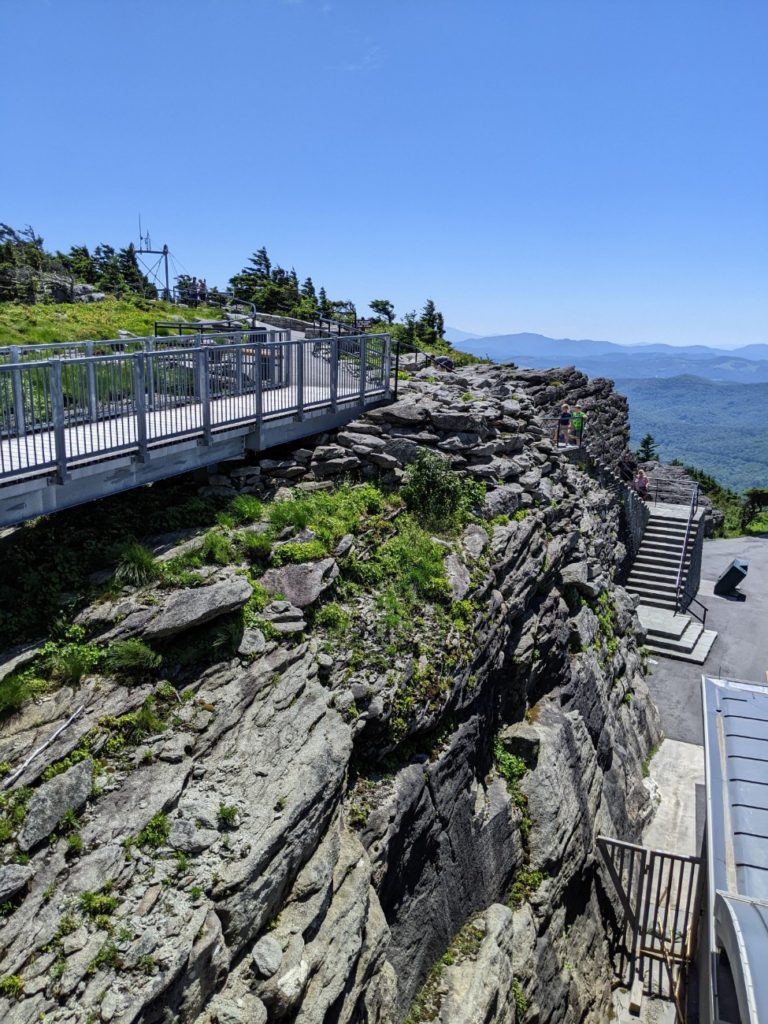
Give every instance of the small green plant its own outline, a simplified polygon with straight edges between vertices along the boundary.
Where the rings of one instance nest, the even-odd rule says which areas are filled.
[[[153,554],[138,542],[132,542],[124,547],[120,555],[115,573],[115,578],[118,583],[136,586],[141,586],[153,581],[158,576],[159,570]]]
[[[264,563],[269,559],[272,549],[272,541],[267,533],[248,532],[240,535],[240,541],[243,552],[246,558],[253,563]]]
[[[123,640],[116,641],[109,646],[104,657],[103,670],[109,674],[129,678],[136,682],[140,682],[153,677],[159,669],[162,663],[162,657],[157,653],[142,640],[138,638],[131,638]]]
[[[351,619],[349,613],[336,602],[329,602],[317,611],[314,621],[316,625],[327,630],[331,633],[339,635],[348,631]]]
[[[512,519],[516,522],[521,522],[525,520],[530,513],[531,509],[518,508],[513,514]]]
[[[86,973],[90,975],[94,974],[101,967],[109,967],[113,969],[118,969],[121,965],[121,958],[113,939],[108,939],[104,944],[88,966]]]
[[[508,787],[515,788],[524,776],[528,769],[523,759],[518,756],[509,753],[504,747],[500,740],[496,740],[494,747],[494,760],[498,773],[506,780]]]
[[[545,873],[527,868],[523,868],[518,873],[512,886],[509,897],[509,904],[512,909],[516,909],[529,900],[546,878]]]
[[[162,813],[158,813],[151,818],[139,833],[136,840],[138,845],[142,847],[148,847],[152,849],[157,849],[165,844],[170,833],[170,823],[166,815]]]
[[[517,1014],[521,1016],[527,1013],[528,1007],[528,1002],[522,987],[520,983],[517,979],[513,979],[511,987]]]
[[[218,811],[218,820],[220,828],[228,829],[235,827],[238,815],[238,811],[237,806],[221,804]]]
[[[275,547],[272,552],[272,562],[278,566],[288,563],[301,563],[324,558],[328,552],[326,547],[319,539],[306,542],[286,542]]]
[[[228,565],[234,560],[235,556],[232,543],[223,533],[213,530],[205,535],[199,550],[204,561],[224,566]]]
[[[77,856],[83,851],[83,842],[79,832],[72,832],[67,837],[67,855],[72,857]]]
[[[202,897],[203,893],[202,888],[198,885],[193,885],[190,890],[190,895],[191,899],[196,901]]]
[[[400,489],[403,500],[420,524],[430,529],[448,531],[457,529],[466,523],[473,508],[480,505],[485,495],[485,486],[474,481],[462,480],[452,468],[448,459],[426,449],[420,449],[415,460],[408,468],[405,485]]]
[[[80,909],[90,917],[94,918],[99,917],[108,916],[114,913],[119,904],[119,899],[104,890],[100,893],[94,893],[87,890],[81,893],[79,901]]]
[[[264,508],[261,502],[255,497],[251,495],[238,495],[231,501],[228,511],[234,522],[241,525],[260,521],[263,516]]]
[[[22,998],[24,989],[24,980],[22,976],[18,975],[8,975],[0,980],[0,994],[6,998],[19,1000]]]

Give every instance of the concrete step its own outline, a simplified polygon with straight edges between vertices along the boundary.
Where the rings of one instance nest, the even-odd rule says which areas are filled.
[[[683,546],[682,542],[664,539],[648,538],[643,537],[639,550],[655,550],[663,552],[668,552],[675,551],[679,553],[683,550]]]
[[[664,639],[679,640],[691,622],[690,616],[676,611],[670,611],[651,606],[647,606],[641,603],[637,609],[638,617],[647,634]]]
[[[649,638],[646,643],[647,648],[659,656],[699,664],[704,664],[717,637],[717,632],[712,630],[703,630],[692,650],[688,651],[683,649],[672,649],[659,646]]]
[[[649,563],[663,565],[674,564],[675,566],[679,565],[680,559],[678,551],[676,558],[674,553],[670,552],[655,552],[641,549],[638,553],[633,564],[644,563]],[[690,554],[687,554],[684,563],[687,566],[690,562]]]
[[[643,540],[649,539],[653,539],[673,541],[682,544],[685,538],[685,532],[677,532],[659,528],[654,528],[648,527],[643,534]]]
[[[670,597],[674,599],[676,589],[674,580],[671,584],[656,584],[642,581],[627,589],[632,589],[636,592],[662,598],[666,598]]]
[[[646,574],[633,570],[627,581],[627,589],[648,588],[655,590],[668,590],[674,593],[676,588],[676,576],[668,575],[652,575]]]
[[[703,626],[695,620],[690,620],[688,625],[679,639],[658,636],[652,633],[648,633],[647,644],[653,644],[654,649],[658,652],[665,651],[675,654],[692,653],[704,630]]]
[[[676,602],[674,598],[663,598],[652,595],[645,594],[635,591],[634,593],[639,597],[642,604],[675,613],[677,606]]]

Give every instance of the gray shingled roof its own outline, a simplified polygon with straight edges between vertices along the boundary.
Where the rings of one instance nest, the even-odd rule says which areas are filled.
[[[709,904],[714,910],[720,936],[730,956],[743,1021],[768,1021],[768,811],[768,687],[759,684],[712,678],[702,676],[707,790],[707,844]],[[735,961],[740,964],[740,981]]]

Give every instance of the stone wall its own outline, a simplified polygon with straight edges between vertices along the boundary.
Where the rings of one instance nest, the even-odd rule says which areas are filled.
[[[474,367],[449,375],[422,373],[404,383],[400,401],[298,449],[220,468],[203,490],[214,495],[252,494],[271,502],[332,488],[343,479],[371,479],[395,491],[423,447],[445,456],[457,472],[486,486],[481,518],[445,544],[444,562],[460,629],[425,612],[425,655],[389,647],[362,667],[354,660],[354,645],[376,646],[374,630],[356,638],[326,632],[316,612],[387,531],[386,521],[344,538],[328,559],[267,569],[259,584],[275,597],[260,613],[265,626],[246,629],[236,653],[217,656],[207,668],[188,669],[165,689],[110,677],[85,679],[0,724],[0,759],[15,768],[80,705],[78,718],[13,783],[29,786],[3,849],[0,889],[10,904],[0,938],[1,975],[21,979],[0,998],[0,1015],[11,1024],[37,1021],[202,1024],[399,1022],[417,997],[419,1019],[452,1024],[486,1021],[600,1021],[606,1019],[611,980],[596,871],[595,836],[601,832],[636,841],[652,809],[641,764],[659,738],[658,717],[646,689],[633,601],[616,582],[621,511],[612,493],[555,451],[540,415],[542,385],[504,367]],[[140,637],[152,643],[192,643],[197,631],[248,603],[253,588],[235,567],[212,563],[171,591],[153,581],[83,610],[78,620],[98,644]],[[139,712],[148,697],[167,710],[163,728],[134,743],[135,716],[120,747],[113,724]],[[344,598],[373,611],[378,596],[358,586]],[[68,809],[76,815],[79,850],[68,842]],[[95,758],[108,763],[91,791]],[[193,537],[162,555],[166,559],[198,542]],[[449,666],[428,684],[436,659]]]

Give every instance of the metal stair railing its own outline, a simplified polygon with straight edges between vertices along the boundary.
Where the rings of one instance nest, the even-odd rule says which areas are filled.
[[[697,482],[692,489],[691,498],[684,539],[676,577],[675,594],[675,605],[678,612],[683,611],[683,593],[684,589],[683,578],[685,574],[685,563],[696,514],[698,510],[699,492],[699,486]],[[692,595],[687,608],[705,627],[706,623],[707,608]],[[704,612],[700,613],[691,608],[691,604],[697,604]]]

